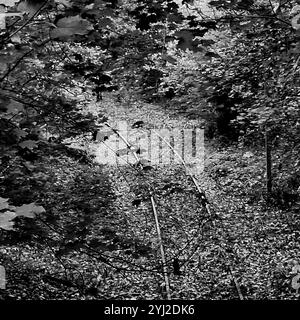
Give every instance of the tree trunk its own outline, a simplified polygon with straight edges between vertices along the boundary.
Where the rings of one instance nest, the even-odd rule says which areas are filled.
[[[270,195],[272,191],[272,168],[271,151],[271,147],[269,139],[269,136],[268,127],[266,127],[265,132],[265,143],[266,161],[266,190],[268,195]]]

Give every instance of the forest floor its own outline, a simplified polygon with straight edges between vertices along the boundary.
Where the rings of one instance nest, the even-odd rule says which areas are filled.
[[[83,146],[96,155],[94,164],[84,164],[65,158],[46,160],[45,167],[55,173],[56,189],[51,188],[40,198],[53,217],[37,223],[40,232],[26,240],[18,241],[8,236],[0,245],[0,263],[7,268],[7,289],[0,292],[5,299],[158,299],[166,297],[164,279],[162,275],[159,246],[148,188],[152,189],[156,203],[168,268],[172,299],[300,299],[295,289],[300,260],[299,240],[300,222],[297,212],[282,210],[267,204],[263,191],[264,154],[260,150],[248,150],[235,146],[219,148],[212,142],[204,141],[204,170],[199,166],[193,171],[209,202],[210,212],[204,209],[194,186],[184,167],[179,163],[153,164],[143,171],[121,160],[109,165],[102,165],[103,143],[99,141]],[[110,96],[99,103],[91,105],[91,112],[105,114],[113,127],[117,127],[120,122],[127,123],[129,127],[143,120],[142,133],[151,129],[203,128],[203,121],[189,120],[185,115],[169,109],[142,102],[118,103]],[[113,149],[110,140],[114,135],[109,131],[105,143],[108,149]],[[121,153],[120,146],[114,151]]]

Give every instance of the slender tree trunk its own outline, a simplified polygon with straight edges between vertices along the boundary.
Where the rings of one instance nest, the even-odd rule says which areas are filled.
[[[269,139],[269,131],[267,126],[266,125],[265,134],[265,144],[266,162],[266,190],[268,195],[270,195],[272,191],[272,168],[271,149],[271,145]]]

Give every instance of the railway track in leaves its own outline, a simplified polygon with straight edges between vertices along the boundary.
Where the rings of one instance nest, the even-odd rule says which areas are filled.
[[[170,279],[170,274],[181,275],[181,269],[188,265],[199,249],[199,243],[203,234],[203,230],[208,223],[213,231],[215,218],[220,220],[223,228],[222,244],[218,247],[219,253],[222,258],[224,263],[224,267],[230,276],[233,283],[236,289],[236,294],[240,301],[244,299],[239,283],[235,275],[234,269],[227,252],[226,231],[221,219],[214,210],[211,209],[209,201],[196,176],[194,168],[187,164],[184,159],[170,142],[156,130],[152,130],[151,134],[156,136],[159,142],[165,145],[177,160],[178,169],[184,173],[189,188],[187,188],[194,198],[193,200],[201,214],[196,218],[190,220],[189,228],[184,232],[187,234],[186,241],[178,241],[179,245],[174,245],[176,241],[171,241],[173,232],[179,237],[178,226],[182,227],[174,217],[172,213],[168,216],[162,212],[160,188],[155,185],[150,177],[155,177],[155,170],[150,161],[142,156],[142,151],[141,140],[137,139],[137,144],[132,144],[126,136],[118,129],[107,122],[104,124],[108,130],[99,131],[96,137],[97,143],[103,144],[111,153],[110,162],[115,155],[114,163],[119,171],[123,170],[119,163],[125,163],[126,167],[131,169],[137,179],[137,189],[135,183],[129,182],[133,177],[125,178],[123,171],[124,180],[129,186],[129,192],[136,188],[135,197],[131,202],[137,209],[144,203],[142,210],[148,216],[146,220],[140,219],[140,229],[145,228],[142,242],[151,243],[151,251],[156,253],[152,259],[156,260],[156,264],[162,267],[157,269],[158,274],[162,277],[161,282],[161,294],[164,299],[172,299],[172,287]],[[183,191],[175,177],[175,181],[167,183],[162,187],[162,190],[177,193]],[[117,150],[111,147],[108,142],[111,136],[115,136],[123,143],[123,148]],[[133,129],[139,128],[143,135],[147,134],[147,130],[142,129],[143,125],[143,121],[137,121],[132,126]],[[150,225],[155,226],[156,233],[155,235],[152,228],[146,228]],[[132,155],[131,162],[127,155]],[[131,224],[128,220],[126,224]],[[148,235],[146,230],[150,230]],[[191,237],[189,233],[193,233]],[[138,209],[137,214],[139,218]]]

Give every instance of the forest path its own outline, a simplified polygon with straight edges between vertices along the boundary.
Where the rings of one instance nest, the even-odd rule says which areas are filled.
[[[213,217],[206,211],[199,200],[199,194],[181,162],[171,149],[166,144],[163,153],[173,153],[173,163],[165,163],[151,162],[152,170],[145,172],[139,172],[131,166],[135,161],[133,157],[127,159],[131,165],[122,160],[109,163],[113,165],[104,165],[104,169],[108,174],[117,197],[114,203],[114,213],[106,218],[110,221],[114,232],[119,236],[119,245],[127,250],[135,259],[140,260],[146,268],[160,263],[160,254],[148,188],[150,186],[154,193],[159,215],[160,226],[163,233],[163,239],[168,267],[171,279],[171,283],[176,284],[176,290],[172,294],[172,298],[206,298],[237,297],[236,288],[230,285],[225,293],[220,293],[213,288],[217,288],[218,278],[221,274],[229,284],[232,280],[230,274],[226,272],[226,263],[218,252],[224,244],[224,231],[221,224],[215,222]],[[190,158],[183,151],[182,155],[202,188],[213,203],[220,192],[216,187],[214,182],[204,170],[203,164],[204,156],[208,159],[212,148],[201,145],[203,137],[203,127],[204,123],[203,119],[190,120],[183,113],[158,105],[137,101],[119,103],[111,96],[106,96],[103,100],[92,106],[90,111],[107,116],[109,125],[115,128],[119,127],[120,123],[126,123],[130,131],[133,124],[137,122],[143,122],[143,128],[137,131],[142,134],[150,130],[161,133],[161,129],[168,129],[168,133],[184,130],[199,129],[200,135],[193,136],[187,133],[187,138],[182,141],[186,148],[186,144],[192,145],[199,159],[193,158],[194,163],[189,165]],[[91,146],[92,151],[96,156],[96,162],[103,163],[103,155],[107,151],[111,154],[110,161],[118,149],[127,148],[124,144],[121,148],[116,142],[114,134],[108,134],[109,138],[104,142],[98,141]],[[174,272],[174,258],[179,261],[181,271],[184,275],[184,282]],[[174,134],[173,144],[176,145],[182,137]],[[129,135],[128,141],[134,146],[136,138]],[[165,159],[163,154],[158,161]],[[157,281],[161,275],[155,275]],[[159,142],[164,146],[164,141]],[[149,292],[149,297],[154,295]],[[128,266],[132,264],[132,259]]]
[[[145,298],[161,298],[161,293],[157,292],[153,283],[160,287],[164,281],[160,274],[154,267],[160,264],[159,248],[149,194],[147,190],[149,184],[154,192],[163,238],[172,290],[172,299],[239,299],[238,288],[246,299],[270,298],[279,295],[282,289],[294,295],[286,277],[278,280],[277,272],[282,269],[282,263],[292,264],[299,251],[298,243],[289,240],[296,235],[285,216],[278,210],[264,208],[255,191],[259,184],[254,173],[261,176],[264,170],[257,165],[263,162],[263,156],[259,152],[253,154],[244,149],[231,148],[220,150],[205,141],[205,163],[204,170],[193,171],[201,188],[205,193],[210,203],[211,215],[204,211],[195,188],[181,163],[160,165],[155,164],[150,171],[140,172],[131,166],[118,164],[103,166],[110,178],[116,196],[112,215],[107,216],[108,225],[112,226],[118,249],[111,252],[113,260],[118,255],[125,258],[120,265],[128,269],[137,265],[146,269],[129,281],[120,280],[115,290],[120,292],[136,290],[136,295]],[[167,129],[203,128],[203,120],[190,120],[176,110],[171,110],[157,105],[138,102],[118,104],[115,99],[107,97],[91,110],[106,115],[111,126],[118,127],[118,123],[126,121],[129,127],[137,121],[143,121],[145,129]],[[98,157],[103,151],[98,141],[91,147]],[[174,258],[179,260],[181,276],[174,274]],[[249,196],[249,192],[254,196],[253,200]],[[290,230],[288,234],[280,230]],[[278,288],[278,281],[282,282]]]

